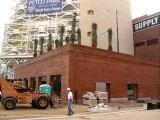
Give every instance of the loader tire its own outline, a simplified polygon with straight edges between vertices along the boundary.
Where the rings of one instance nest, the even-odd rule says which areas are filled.
[[[16,106],[16,101],[12,98],[6,98],[3,103],[4,106],[6,110],[13,110]]]
[[[36,101],[36,105],[38,109],[46,109],[48,107],[49,103],[49,98],[46,96],[39,96]]]

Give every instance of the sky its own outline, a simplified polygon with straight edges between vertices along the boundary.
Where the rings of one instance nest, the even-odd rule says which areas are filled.
[[[134,18],[139,17],[146,14],[150,14],[160,11],[160,0],[131,0],[132,6],[132,18]],[[13,13],[13,8],[12,10],[13,4],[14,4],[16,0],[3,0],[3,2],[1,2],[0,7],[0,49],[2,44],[4,31],[5,24],[9,23],[10,19],[11,13]]]

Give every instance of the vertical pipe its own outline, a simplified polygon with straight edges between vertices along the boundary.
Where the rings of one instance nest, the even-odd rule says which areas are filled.
[[[158,55],[158,62],[157,60],[158,64],[159,72],[158,70],[159,73],[158,80],[159,78],[158,82],[158,86],[157,84],[158,88],[158,99],[160,99],[160,27],[158,32],[159,32],[158,36],[159,34],[158,39],[158,52],[159,50]]]
[[[117,51],[119,54],[119,34],[118,21],[118,11],[116,9],[116,24],[117,36]]]

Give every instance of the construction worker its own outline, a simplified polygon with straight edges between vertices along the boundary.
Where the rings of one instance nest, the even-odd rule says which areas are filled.
[[[67,88],[68,94],[68,115],[70,115],[74,114],[73,110],[72,109],[72,105],[73,97],[73,93],[72,93],[70,88]]]

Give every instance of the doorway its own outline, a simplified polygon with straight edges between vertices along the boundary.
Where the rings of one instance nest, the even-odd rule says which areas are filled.
[[[28,79],[26,78],[24,78],[24,87],[28,88]]]
[[[42,85],[43,84],[47,84],[47,77],[45,76],[41,76],[43,77],[39,77],[38,80],[38,86]]]
[[[51,77],[50,84],[53,90],[54,94],[60,97],[61,97],[61,75],[52,75]]]
[[[32,77],[30,80],[30,88],[33,90],[31,91],[35,91],[36,87],[36,81],[35,77]]]
[[[137,100],[138,96],[138,85],[136,84],[128,84],[127,86],[128,100],[128,101]]]
[[[106,83],[106,92],[108,92],[108,102],[110,102],[111,98],[111,93],[110,86],[111,88],[111,83]]]
[[[96,91],[103,92],[107,92],[108,96],[107,94],[107,100],[109,103],[110,99],[110,96],[111,98],[110,93],[110,87],[111,83],[100,82],[96,82]]]

